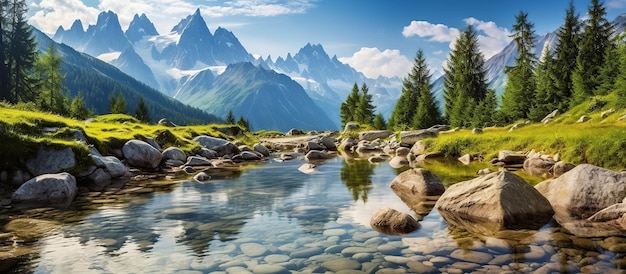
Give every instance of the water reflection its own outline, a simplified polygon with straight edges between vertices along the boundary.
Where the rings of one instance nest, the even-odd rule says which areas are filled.
[[[349,191],[351,191],[353,200],[357,202],[360,198],[363,202],[367,202],[368,197],[368,193],[372,188],[371,177],[374,171],[375,165],[372,164],[365,160],[353,160],[355,161],[346,162],[341,169],[341,181],[345,184]]]

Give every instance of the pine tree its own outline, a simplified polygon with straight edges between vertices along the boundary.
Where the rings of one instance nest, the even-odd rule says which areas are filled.
[[[580,28],[579,17],[575,13],[574,1],[570,1],[569,6],[566,12],[565,21],[563,25],[558,29],[557,36],[557,42],[554,53],[554,63],[551,70],[551,74],[553,75],[554,85],[556,89],[554,102],[557,104],[552,107],[563,112],[569,109],[569,105],[573,91],[573,84],[572,75],[576,67],[576,59],[578,55],[578,46],[580,38]]]
[[[387,128],[387,125],[385,120],[382,114],[378,112],[374,118],[374,120],[373,125],[375,129],[382,130]]]
[[[136,108],[135,115],[136,118],[140,121],[147,123],[150,121],[149,111],[148,110],[144,100],[142,95],[142,97],[139,98],[138,104]]]
[[[53,112],[58,114],[65,115],[69,114],[69,109],[67,109],[68,99],[66,98],[67,88],[63,84],[65,77],[61,72],[62,57],[58,53],[52,42],[46,52],[46,53],[39,57],[35,65],[35,74],[38,79],[38,89],[40,90],[38,98],[38,104],[41,109]]]
[[[229,109],[229,111],[226,117],[226,121],[224,121],[228,124],[233,124],[233,125],[235,124],[235,120],[234,116],[231,109],[230,111]]]
[[[626,108],[626,44],[621,38],[617,46],[617,50],[619,57],[620,66],[619,73],[616,78],[615,85],[615,91],[617,94],[618,101],[617,102],[617,107]]]
[[[489,89],[487,94],[485,97],[475,108],[472,118],[471,127],[483,127],[500,124],[501,123],[500,118],[497,111],[497,101],[496,94],[494,89]]]
[[[111,107],[111,113],[114,114],[126,114],[127,109],[125,100],[121,93],[116,97],[116,98],[112,106]]]
[[[27,7],[24,0],[5,0],[1,2],[2,7],[2,26],[0,26],[2,43],[0,48],[3,52],[0,57],[4,62],[0,71],[1,75],[0,78],[4,84],[0,84],[0,87],[7,89],[0,91],[0,100],[6,100],[12,103],[16,103],[20,101],[27,102],[34,101],[36,97],[35,91],[33,89],[33,80],[31,77],[31,71],[35,63],[37,56],[37,51],[35,39],[32,33],[32,29],[24,17],[27,11]]]
[[[432,84],[426,83],[422,83],[422,87],[420,91],[417,110],[412,123],[414,128],[422,129],[431,127],[435,125],[443,123],[440,111],[434,98],[431,92]]]
[[[588,9],[588,18],[584,23],[584,28],[579,47],[579,53],[576,59],[576,68],[572,76],[573,82],[573,95],[571,99],[571,105],[576,105],[588,99],[601,83],[599,77],[601,69],[604,65],[605,61],[605,54],[607,49],[611,44],[611,37],[615,28],[606,18],[606,7],[597,0],[592,0],[591,5]]]
[[[516,23],[513,27],[514,32],[512,36],[517,46],[518,54],[514,66],[505,68],[508,79],[502,100],[502,106],[501,110],[508,122],[518,119],[523,119],[528,118],[529,109],[534,102],[536,83],[534,75],[534,71],[536,64],[536,57],[534,53],[535,41],[534,26],[527,18],[528,14],[524,12],[520,12],[516,17]]]
[[[613,91],[615,84],[616,79],[619,73],[620,64],[619,57],[615,43],[612,43],[606,47],[604,59],[605,60],[604,64],[600,69],[600,73],[598,76],[599,84],[594,92],[595,95],[605,95]]]
[[[372,103],[373,101],[372,96],[369,92],[369,89],[364,82],[361,87],[358,103],[354,113],[354,120],[358,123],[368,125],[373,125],[375,107]]]
[[[414,64],[408,75],[403,81],[402,92],[400,97],[397,102],[393,112],[390,118],[390,127],[394,129],[409,129],[414,123],[414,118],[416,113],[417,113],[420,95],[423,91],[423,88],[430,90],[431,75],[429,70],[422,50],[419,49],[414,60]]]
[[[563,98],[558,95],[554,80],[556,77],[554,74],[554,63],[555,61],[548,46],[543,49],[542,58],[535,69],[536,89],[535,99],[528,115],[531,120],[535,121],[539,121],[549,113],[557,109],[560,102]]]
[[[480,51],[478,43],[478,36],[473,26],[468,25],[466,29],[461,33],[448,57],[447,66],[444,70],[444,82],[445,118],[451,126],[468,126],[470,125],[475,106],[485,99],[488,92],[488,82],[487,82],[484,57]]]
[[[240,126],[244,131],[250,131],[251,129],[248,121],[242,117],[241,115],[237,121],[236,120],[236,125]]]
[[[71,102],[69,111],[70,117],[78,119],[85,119],[91,115],[91,113],[87,107],[86,108],[85,103],[81,93],[79,92],[78,94]]]
[[[360,100],[359,88],[356,82],[354,84],[351,92],[346,99],[340,106],[340,116],[343,127],[349,122],[355,121],[355,114],[357,106]]]

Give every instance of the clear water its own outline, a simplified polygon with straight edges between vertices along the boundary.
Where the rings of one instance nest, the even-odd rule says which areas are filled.
[[[426,216],[418,216],[391,191],[389,185],[398,172],[385,163],[374,165],[364,162],[345,163],[342,158],[336,158],[319,165],[316,173],[306,174],[297,170],[304,161],[268,162],[246,170],[239,177],[199,183],[194,181],[182,182],[171,190],[135,196],[129,203],[105,205],[63,225],[61,229],[37,242],[37,255],[27,262],[22,262],[17,272],[53,273],[301,273],[343,272],[347,273],[476,272],[593,272],[618,272],[625,254],[607,251],[606,239],[580,239],[568,234],[555,224],[548,224],[538,231],[512,232],[494,236],[473,234],[461,228],[450,227],[434,208]],[[390,207],[422,219],[418,230],[408,235],[392,236],[376,232],[369,225],[372,214],[381,207]],[[621,238],[612,237],[612,241],[619,243]]]

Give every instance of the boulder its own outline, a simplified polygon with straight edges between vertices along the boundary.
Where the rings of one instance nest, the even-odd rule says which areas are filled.
[[[433,138],[438,136],[438,131],[434,130],[424,129],[420,130],[412,131],[402,131],[400,134],[400,145],[403,146],[412,146],[418,141],[428,138]]]
[[[306,134],[301,130],[295,129],[291,129],[284,135],[289,136],[297,136]]]
[[[607,117],[616,112],[614,108],[611,108],[611,109],[601,112],[601,113],[600,117],[603,119]]]
[[[368,158],[368,162],[372,163],[373,164],[380,163],[385,161],[389,158],[385,155],[375,155]]]
[[[165,160],[174,160],[185,161],[187,160],[187,156],[185,152],[181,149],[176,147],[167,147],[162,153],[162,159]]]
[[[558,177],[576,167],[574,164],[561,161],[558,161],[553,165],[552,170],[551,172],[554,177]]]
[[[463,164],[465,165],[469,165],[470,164],[472,160],[472,156],[470,154],[466,154],[456,159],[459,161]]]
[[[309,151],[305,156],[305,161],[325,160],[329,158],[329,157],[325,152],[321,151],[311,150],[313,151]]]
[[[626,114],[623,115],[616,120],[621,121],[626,120]]]
[[[549,200],[555,210],[556,216],[565,218],[570,217],[577,219],[584,219],[607,207],[621,202],[626,196],[626,174],[617,172],[588,164],[582,164],[554,179],[543,181],[534,187]]]
[[[524,170],[531,175],[536,176],[540,176],[547,177],[552,176],[552,169],[555,163],[550,159],[546,159],[537,157],[533,157],[525,160],[523,166]]]
[[[405,157],[399,156],[395,156],[389,161],[389,165],[393,168],[401,168],[410,164],[407,158]]]
[[[546,124],[555,118],[558,113],[558,109],[557,109],[552,112],[544,117],[541,121],[541,123]]]
[[[240,151],[236,145],[232,143],[228,142],[227,143],[211,148],[209,148],[213,150],[217,153],[218,157],[222,157],[228,155],[235,155],[240,153]]]
[[[411,148],[411,152],[415,155],[420,155],[425,153],[426,151],[426,146],[422,140],[416,142],[415,143]]]
[[[49,206],[61,208],[65,208],[72,202],[76,195],[78,190],[75,177],[67,172],[55,174],[48,174],[40,175],[28,181],[18,188],[13,194],[11,198],[12,202],[18,204],[22,203],[31,206]]]
[[[203,147],[199,149],[198,155],[200,156],[209,159],[215,159],[219,157],[217,152],[213,150]],[[184,161],[187,159],[183,160]]]
[[[218,147],[226,144],[229,143],[227,140],[204,135],[201,135],[194,138],[193,141],[197,143],[203,147],[214,150],[215,147]]]
[[[481,128],[473,128],[472,130],[472,134],[481,134],[483,133],[483,129]]]
[[[256,161],[261,160],[263,159],[263,155],[257,152],[251,151],[244,151],[237,155],[239,155],[245,161]]]
[[[623,203],[618,203],[601,210],[596,213],[587,219],[587,221],[592,222],[601,222],[616,221],[620,219],[626,212],[626,204],[622,202]]]
[[[84,184],[81,185],[86,187],[90,190],[96,191],[100,191],[110,184],[112,177],[105,169],[101,168],[96,168],[92,173],[87,176],[88,181],[83,183]]]
[[[363,140],[372,141],[378,139],[384,139],[392,135],[393,133],[392,131],[386,130],[375,130],[373,131],[368,131],[360,132],[358,136],[359,140]]]
[[[188,156],[187,162],[183,165],[188,166],[210,166],[212,165],[210,161],[207,159],[202,157],[196,156],[190,156],[189,158]]]
[[[326,150],[326,147],[318,143],[313,141],[308,141],[306,145],[306,151],[316,150],[321,151]]]
[[[265,157],[269,157],[271,153],[269,149],[263,145],[259,143],[257,143],[253,145],[253,150],[262,154],[264,158]]]
[[[346,138],[346,139],[342,141],[339,147],[340,150],[345,151],[351,151],[351,150],[353,147],[358,145],[358,141],[354,139],[350,138]]]
[[[465,227],[476,232],[490,234],[505,229],[518,229],[523,228],[536,229],[542,226],[550,220],[554,212],[549,202],[535,189],[518,176],[507,171],[499,171],[470,180],[458,183],[449,187],[438,200],[435,206],[447,222],[460,227]]]
[[[131,140],[126,142],[122,148],[122,152],[128,164],[135,167],[142,168],[153,169],[159,166],[162,156],[159,150],[158,150],[149,144],[143,141],[137,140]]]
[[[327,150],[332,151],[336,151],[337,149],[337,144],[336,146],[337,141],[338,140],[334,138],[329,136],[325,136],[320,139],[320,142]]]
[[[344,128],[344,132],[347,131],[351,131],[358,130],[360,128],[356,123],[352,122],[348,122],[348,124],[347,122]]]
[[[582,123],[590,120],[591,119],[590,117],[586,115],[582,115],[577,121],[577,123]]]
[[[193,179],[197,181],[202,182],[207,181],[211,179],[211,175],[205,172],[200,172],[194,176]]]
[[[401,192],[408,193],[412,195],[431,196],[438,196],[444,194],[445,188],[441,180],[429,171],[422,168],[414,168],[405,171],[397,175],[392,182],[390,186],[394,192]]]
[[[116,178],[124,176],[128,174],[129,170],[127,166],[122,163],[119,159],[113,156],[100,156],[92,154],[91,156],[96,166],[103,169],[109,174],[111,178]]]
[[[394,235],[398,235],[410,233],[414,231],[419,228],[419,223],[411,216],[405,213],[403,213],[391,208],[386,207],[378,210],[374,213],[370,221],[370,225],[379,232],[386,234]]]
[[[34,156],[28,159],[25,164],[28,171],[34,176],[45,174],[56,173],[72,168],[76,165],[75,155],[71,148],[67,147],[61,148],[56,148],[45,146],[40,146]]]
[[[526,159],[526,155],[525,154],[517,153],[514,152],[509,150],[503,150],[499,152],[498,156],[498,160],[508,165],[513,164],[523,164]]]
[[[161,146],[158,144],[154,138],[148,137],[147,139],[146,137],[144,141],[149,144],[155,148],[160,151],[162,150]]]
[[[406,147],[400,147],[395,150],[395,155],[398,156],[407,156],[411,150],[410,148]]]
[[[163,118],[159,120],[158,123],[160,125],[168,127],[175,127],[177,126],[166,118]]]

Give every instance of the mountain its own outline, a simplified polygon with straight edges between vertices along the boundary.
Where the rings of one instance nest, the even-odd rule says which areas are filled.
[[[56,43],[38,29],[32,29],[40,51],[46,51],[52,42],[62,58],[62,71],[66,78],[64,84],[69,90],[70,96],[74,97],[80,93],[83,97],[88,108],[93,110],[97,114],[106,114],[109,106],[108,100],[111,95],[116,96],[120,94],[124,97],[128,107],[128,113],[134,113],[139,99],[143,97],[153,122],[161,118],[167,118],[177,124],[198,124],[214,122],[220,119],[196,108],[191,107],[177,101],[149,87],[111,65],[89,55],[81,53],[66,45]]]
[[[134,43],[140,40],[145,36],[155,36],[159,34],[153,24],[148,18],[145,14],[139,15],[135,14],[134,17],[125,33],[125,35],[129,41],[129,42]]]
[[[184,97],[178,98],[183,102],[223,117],[231,110],[235,117],[244,116],[255,130],[262,129],[285,131],[294,128],[305,130],[320,130],[332,128],[336,128],[335,124],[328,118],[323,110],[318,107],[299,84],[286,75],[282,74],[256,66],[248,62],[229,65],[223,73],[215,77],[212,88],[203,92],[186,93]],[[190,90],[199,90],[206,86],[204,77],[192,77],[185,83],[189,86],[197,83],[198,88],[190,88]],[[208,71],[203,72],[208,75]]]
[[[121,70],[126,72],[131,76],[136,79],[141,79],[143,83],[144,83],[151,87],[155,88],[159,86],[158,82],[152,73],[152,70],[144,63],[142,58],[134,51],[132,47],[127,48],[117,56],[117,58],[111,60],[109,63],[115,66]]]
[[[376,112],[380,112],[386,117],[390,116],[401,91],[401,79],[395,78],[380,77],[375,80],[367,77],[350,66],[339,61],[336,56],[331,57],[327,54],[322,45],[308,43],[293,56],[289,52],[286,58],[278,57],[274,63],[269,55],[266,59],[258,58],[254,63],[266,67],[289,76],[301,85],[309,95],[331,118],[335,124],[340,125],[339,107],[353,88],[354,82],[361,86],[364,82],[373,96],[374,103],[377,107]]]

